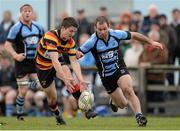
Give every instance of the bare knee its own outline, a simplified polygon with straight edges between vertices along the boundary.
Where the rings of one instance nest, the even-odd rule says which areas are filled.
[[[14,90],[11,90],[6,94],[5,99],[5,103],[8,104],[13,104],[15,101],[17,94],[18,93]]]
[[[26,87],[19,87],[18,90],[18,95],[24,98],[25,97],[28,90],[28,88]]]
[[[135,95],[133,88],[134,87],[130,84],[127,84],[123,90],[124,93],[127,98],[128,96],[128,98],[134,95]]]

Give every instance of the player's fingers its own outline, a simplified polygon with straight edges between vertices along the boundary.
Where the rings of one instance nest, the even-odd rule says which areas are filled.
[[[73,89],[69,87],[67,87],[67,89],[71,94],[73,91]]]
[[[70,83],[69,82],[66,86],[69,92],[73,92],[74,86]]]

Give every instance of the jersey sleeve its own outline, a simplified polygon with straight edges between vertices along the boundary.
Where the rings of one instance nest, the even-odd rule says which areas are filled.
[[[53,51],[57,52],[58,51],[57,46],[57,44],[53,41],[50,40],[45,42],[46,44],[46,45],[48,52],[55,52]]]
[[[94,46],[95,42],[94,43],[95,39],[94,41],[93,37],[91,37],[81,46],[80,46],[78,50],[85,54],[89,52]]]
[[[71,47],[68,51],[68,55],[72,56],[76,55],[76,48],[75,41],[72,39],[69,44],[70,44],[70,48]]]
[[[11,28],[9,32],[7,37],[7,41],[9,41],[13,43],[15,42],[16,38],[17,35],[20,29],[20,24],[16,24],[12,27]]]
[[[44,37],[44,42],[48,51],[50,52],[53,51],[58,51],[57,46],[58,41],[55,35],[51,32],[47,32]]]
[[[117,38],[123,40],[127,40],[131,39],[131,33],[129,31],[115,30],[114,32],[116,36],[117,37],[119,37]]]

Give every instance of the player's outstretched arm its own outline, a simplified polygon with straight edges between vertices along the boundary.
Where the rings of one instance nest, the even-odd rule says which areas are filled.
[[[59,79],[63,80],[64,83],[68,89],[73,89],[74,88],[72,82],[73,84],[73,79],[69,78],[66,78],[66,76],[63,71],[61,64],[58,59],[59,57],[59,56],[58,52],[49,52],[49,55],[52,61],[52,63],[56,71],[56,74]]]
[[[80,90],[81,92],[87,89],[88,84],[83,78],[83,77],[80,66],[79,62],[77,60],[76,56],[70,56],[69,59],[71,63],[71,66],[77,77],[80,83]]]
[[[135,39],[135,40],[139,41],[144,44],[150,44],[157,48],[163,49],[163,47],[161,43],[157,42],[156,42],[141,34],[136,32],[131,32],[131,39]]]

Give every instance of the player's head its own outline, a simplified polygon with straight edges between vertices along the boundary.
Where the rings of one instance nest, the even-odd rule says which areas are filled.
[[[60,29],[61,27],[61,36],[63,40],[68,40],[73,37],[76,31],[77,31],[78,25],[77,21],[72,17],[67,17],[63,19],[62,23]]]
[[[25,22],[28,22],[32,20],[33,10],[32,6],[28,4],[25,4],[20,7],[21,18],[20,19]]]
[[[97,34],[100,38],[106,38],[108,34],[109,24],[109,22],[107,18],[103,16],[100,16],[96,18],[95,22],[95,26]]]

